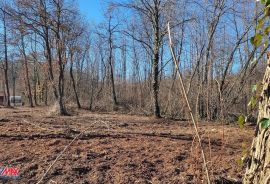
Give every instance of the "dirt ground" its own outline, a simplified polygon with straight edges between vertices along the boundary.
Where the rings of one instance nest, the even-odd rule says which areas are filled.
[[[23,107],[15,109],[0,108],[0,167],[15,167],[20,169],[20,179],[16,181],[8,181],[0,180],[0,183],[37,183],[60,153],[65,150],[45,176],[41,183],[57,183],[99,184],[103,183],[128,184],[136,183],[141,184],[158,184],[204,183],[202,164],[197,142],[194,138],[193,127],[187,122],[174,121],[166,119],[155,119],[148,117],[129,115],[91,113],[84,110],[78,111],[76,115],[68,117],[61,117],[51,114],[51,107],[31,109]],[[249,147],[252,140],[254,127],[241,129],[234,125],[224,125],[225,138],[222,142],[223,127],[217,123],[200,123],[199,128],[203,138],[203,144],[207,158],[211,179],[217,183],[221,177],[239,180],[243,177],[244,167],[237,162],[245,151],[245,146]],[[78,137],[73,143],[73,138]],[[71,142],[72,144],[66,148]]]

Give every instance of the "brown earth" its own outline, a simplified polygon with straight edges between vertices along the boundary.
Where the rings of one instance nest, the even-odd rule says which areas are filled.
[[[105,114],[92,113],[84,110],[78,111],[77,115],[66,117],[62,117],[51,115],[51,108],[38,108],[32,109],[24,107],[16,109],[0,108],[0,167],[15,167],[20,169],[20,179],[16,181],[8,181],[0,180],[0,183],[36,183],[41,179],[45,172],[63,150],[76,136],[80,135],[66,150],[51,168],[44,178],[41,183],[73,183],[96,184],[100,183],[130,184],[134,183],[143,184],[152,184],[167,183],[171,184],[192,183],[204,183],[205,179],[199,150],[192,126],[187,122],[176,121],[131,115]],[[222,142],[222,125],[215,123],[200,123],[199,128],[201,133],[210,171],[211,179],[217,183],[222,183],[220,178],[226,178],[239,180],[243,177],[244,166],[237,162],[245,152],[245,145],[249,148],[253,135],[254,127],[241,129],[234,125],[224,125],[225,138]]]

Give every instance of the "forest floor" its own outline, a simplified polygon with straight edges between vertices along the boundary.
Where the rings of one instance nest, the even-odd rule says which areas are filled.
[[[20,179],[16,180],[0,181],[0,183],[37,183],[64,148],[77,136],[79,137],[70,145],[45,176],[41,183],[85,183],[93,184],[104,183],[127,184],[137,183],[141,184],[178,183],[202,183],[202,164],[197,142],[194,138],[193,128],[189,122],[177,121],[165,119],[156,119],[149,117],[108,113],[94,113],[84,110],[77,111],[75,115],[67,117],[59,117],[50,113],[51,108],[32,108],[23,107],[14,109],[0,108],[0,167],[12,167],[19,168]],[[239,161],[245,152],[245,146],[249,147],[253,138],[254,127],[241,129],[236,125],[225,125],[224,130],[225,138],[222,142],[222,125],[218,123],[200,123],[199,128],[203,138],[203,144],[207,158],[211,179],[215,181],[223,177],[239,180],[243,177],[244,167]]]

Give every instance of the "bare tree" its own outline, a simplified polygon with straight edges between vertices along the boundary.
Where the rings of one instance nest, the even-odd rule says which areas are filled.
[[[117,26],[118,25],[114,26],[112,24],[112,17],[113,16],[109,15],[108,25],[108,29],[107,29],[109,36],[108,40],[109,48],[109,56],[108,61],[110,69],[110,76],[111,86],[112,96],[113,104],[116,106],[118,104],[116,94],[115,86],[114,71],[114,63],[113,52],[114,48],[113,39],[113,35]]]
[[[28,93],[28,97],[30,106],[33,107],[34,107],[32,95],[32,91],[29,77],[29,71],[27,57],[26,52],[24,36],[25,32],[23,25],[20,25],[19,28],[20,35],[19,35],[21,42],[21,50],[23,58],[25,70],[25,78],[26,86]]]
[[[176,3],[175,1],[151,0],[134,0],[128,3],[116,3],[115,6],[117,6],[131,9],[135,11],[135,13],[139,15],[142,22],[148,22],[151,29],[145,27],[144,31],[147,38],[146,39],[141,36],[137,36],[129,32],[125,31],[125,33],[133,39],[140,43],[149,50],[151,55],[152,75],[152,102],[154,114],[157,117],[161,117],[160,107],[159,102],[159,90],[160,86],[159,81],[160,69],[159,71],[161,53],[160,49],[161,49],[163,39],[167,33],[165,22],[170,20],[170,16],[167,16],[167,12],[171,10]],[[182,23],[176,21],[173,26],[174,27]]]
[[[4,38],[4,55],[5,55],[4,59],[5,63],[4,68],[4,74],[6,90],[7,96],[6,98],[7,102],[7,106],[10,107],[10,93],[9,88],[8,71],[8,50],[7,43],[8,45],[7,40],[7,16],[6,11],[2,8],[1,8],[3,27],[4,34],[3,32]]]
[[[82,51],[82,49],[79,42],[80,38],[84,38],[83,35],[83,31],[84,31],[81,25],[78,22],[80,21],[73,21],[75,22],[71,25],[70,26],[68,33],[69,37],[67,41],[68,42],[67,44],[68,50],[67,50],[70,56],[69,55],[70,63],[70,69],[69,71],[75,96],[76,100],[77,106],[80,110],[81,106],[81,105],[77,89],[77,87],[73,72],[73,68],[74,64],[75,54],[84,54],[80,52]],[[77,20],[75,16],[73,20]]]

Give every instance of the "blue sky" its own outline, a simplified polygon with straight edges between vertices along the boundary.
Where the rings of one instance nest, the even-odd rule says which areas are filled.
[[[101,22],[103,18],[103,15],[104,3],[101,2],[104,0],[78,0],[80,10],[81,10],[82,15],[86,16],[86,17],[89,21],[93,21],[97,23]]]

